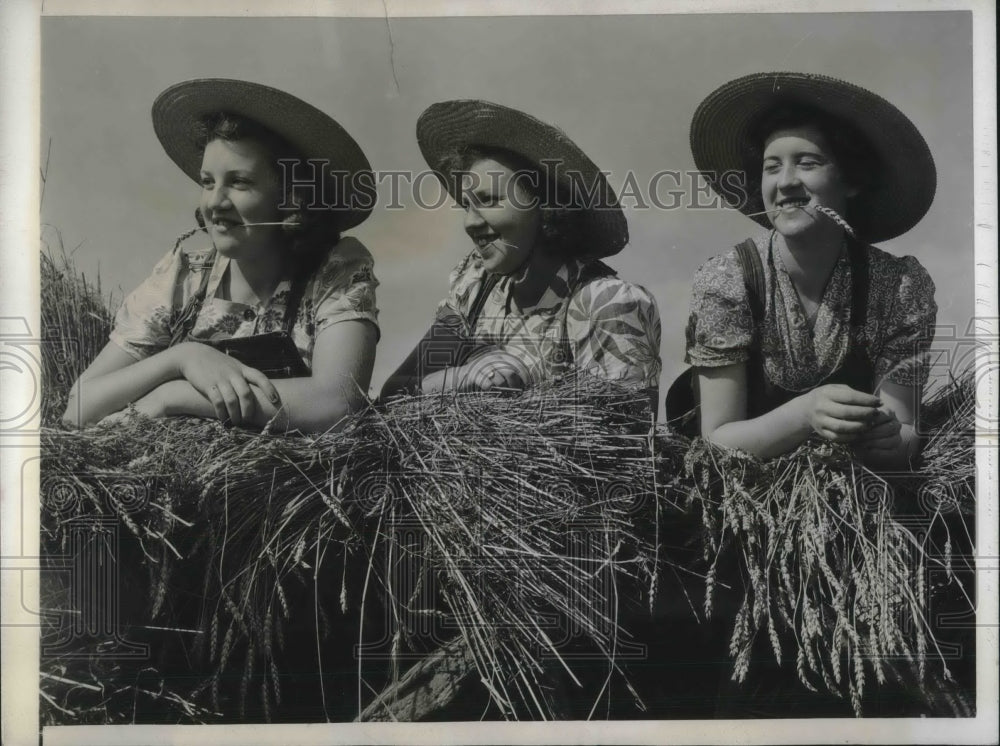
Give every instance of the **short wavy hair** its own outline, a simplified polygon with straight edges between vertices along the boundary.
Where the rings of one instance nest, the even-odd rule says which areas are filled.
[[[470,170],[476,162],[486,159],[496,160],[509,168],[517,174],[532,176],[519,182],[537,202],[540,209],[542,242],[545,249],[565,258],[585,256],[591,253],[590,248],[592,230],[588,230],[586,210],[571,205],[569,193],[562,185],[546,179],[545,173],[534,163],[516,152],[501,148],[469,145],[446,153],[437,164],[437,168],[443,179],[456,179],[457,175]],[[456,184],[452,185],[456,193],[459,188]]]

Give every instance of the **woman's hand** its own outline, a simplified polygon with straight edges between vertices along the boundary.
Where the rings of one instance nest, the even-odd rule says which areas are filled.
[[[219,420],[239,426],[252,418],[257,406],[256,399],[250,389],[250,384],[255,385],[276,407],[281,400],[277,390],[269,379],[259,370],[244,365],[235,359],[209,346],[193,342],[185,342],[173,347],[170,351],[176,361],[177,373],[210,402]]]
[[[497,390],[522,391],[527,387],[530,375],[525,365],[515,356],[500,349],[495,348],[476,356],[463,366],[459,382],[460,391],[490,391]]]
[[[909,448],[904,448],[904,436],[912,434],[912,426],[904,434],[904,427],[893,411],[885,406],[878,411],[878,417],[870,430],[858,437],[852,446],[856,456],[870,468],[899,466],[903,464],[901,460],[909,455]]]
[[[803,409],[802,414],[811,428],[823,438],[837,442],[853,442],[870,431],[877,423],[882,422],[883,414],[880,410],[881,402],[878,397],[853,389],[845,384],[829,384],[817,388],[798,398]],[[888,436],[889,426],[886,426],[881,432]]]

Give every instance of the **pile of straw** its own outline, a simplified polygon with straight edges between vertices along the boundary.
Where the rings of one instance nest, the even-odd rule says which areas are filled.
[[[64,249],[60,235],[54,231],[54,246],[46,246],[41,255],[41,319],[43,342],[42,369],[42,382],[44,394],[42,405],[42,421],[47,424],[56,422],[65,409],[69,389],[76,378],[107,343],[113,315],[114,300],[103,296],[99,278],[93,282],[77,271],[70,257]]]
[[[292,607],[286,589],[290,584],[331,585],[343,579],[317,575],[327,553],[345,553],[363,566],[363,599],[375,596],[392,611],[394,658],[428,651],[415,622],[423,617],[439,618],[465,641],[479,675],[504,717],[549,718],[558,714],[545,677],[554,664],[578,684],[573,664],[562,659],[559,636],[568,630],[607,665],[608,677],[620,671],[614,656],[619,632],[615,592],[623,578],[649,586],[655,564],[646,541],[637,531],[642,512],[655,508],[658,465],[650,450],[651,434],[644,396],[594,380],[572,379],[514,400],[485,394],[404,399],[360,415],[342,432],[311,438],[256,435],[193,419],[150,421],[136,414],[115,426],[79,431],[47,429],[42,436],[48,546],[64,548],[70,518],[115,514],[141,549],[150,572],[149,615],[160,619],[172,591],[172,568],[182,562],[207,569],[199,592],[212,601],[200,620],[201,652],[214,667],[209,681],[184,698],[209,690],[211,710],[237,706],[244,715],[249,693],[267,716],[281,698],[277,648]],[[219,693],[234,666],[241,670],[238,698]],[[418,542],[400,540],[417,530]],[[339,600],[347,613],[347,589]]]
[[[405,398],[361,412],[343,431],[311,438],[255,434],[189,418],[154,421],[135,415],[115,425],[74,432],[51,426],[42,431],[43,541],[49,555],[73,554],[73,527],[101,515],[116,521],[131,563],[120,563],[120,575],[145,592],[145,607],[131,611],[134,629],[165,629],[160,658],[137,672],[155,681],[160,660],[183,659],[195,682],[161,676],[153,685],[136,684],[137,669],[93,656],[78,662],[64,656],[42,660],[42,705],[49,722],[130,722],[140,696],[163,705],[156,718],[189,721],[250,715],[266,720],[281,712],[286,630],[308,614],[318,672],[324,650],[365,640],[339,640],[334,617],[364,625],[373,606],[386,613],[387,669],[372,677],[358,662],[355,717],[398,717],[399,685],[413,659],[442,660],[444,650],[473,668],[497,713],[510,719],[564,717],[566,699],[578,701],[575,717],[597,714],[614,686],[628,685],[628,667],[618,658],[624,606],[652,606],[660,571],[673,561],[660,539],[668,523],[685,512],[699,514],[706,580],[705,612],[732,613],[730,648],[737,682],[750,676],[753,640],[766,640],[777,660],[797,673],[803,687],[830,691],[863,714],[867,692],[895,679],[919,682],[931,713],[953,692],[927,616],[929,590],[923,581],[928,563],[940,565],[949,586],[962,585],[955,546],[970,554],[976,465],[971,440],[974,393],[970,374],[941,387],[924,405],[930,429],[923,468],[897,485],[861,468],[844,449],[811,442],[788,456],[765,463],[652,427],[643,395],[581,376],[511,397],[477,394]],[[109,318],[98,289],[43,256],[43,319],[63,340],[44,347],[45,423],[55,424],[71,381],[105,342]],[[900,517],[902,494],[916,495],[924,514]],[[737,589],[733,611],[718,608],[716,587]],[[49,583],[48,609],[62,608],[59,583]],[[332,699],[320,674],[321,701]]]

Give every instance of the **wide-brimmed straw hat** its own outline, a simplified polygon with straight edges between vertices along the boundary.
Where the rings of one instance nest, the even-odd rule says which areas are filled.
[[[518,110],[482,100],[452,100],[433,104],[422,113],[417,122],[417,138],[420,149],[429,166],[440,173],[446,189],[458,200],[456,180],[441,162],[448,156],[467,147],[498,148],[517,154],[538,168],[539,172],[553,177],[564,195],[570,195],[565,206],[583,210],[590,242],[581,254],[591,259],[615,255],[628,243],[628,226],[616,195],[601,171],[563,131]]]
[[[200,125],[205,117],[220,113],[238,115],[256,122],[287,141],[304,159],[321,159],[329,164],[324,168],[327,192],[324,196],[325,202],[337,202],[338,228],[345,229],[358,225],[368,217],[374,205],[375,183],[370,164],[357,142],[331,117],[296,97],[277,89],[245,81],[226,79],[195,79],[173,85],[159,95],[151,108],[154,130],[167,154],[186,174],[196,181],[200,180],[202,153],[198,140]],[[302,179],[312,172],[307,164],[296,167],[295,178]]]
[[[923,137],[911,121],[892,104],[868,90],[844,81],[820,75],[789,72],[755,73],[729,82],[711,93],[698,107],[691,122],[690,143],[697,168],[704,173],[717,193],[731,205],[748,214],[764,208],[758,201],[742,199],[720,179],[726,171],[746,171],[749,191],[757,191],[762,163],[748,163],[748,155],[760,150],[761,144],[753,142],[755,124],[764,116],[778,107],[790,104],[808,107],[847,123],[861,135],[878,158],[875,183],[851,200],[849,220],[859,238],[871,243],[887,240],[905,233],[923,217],[932,203],[936,186],[936,171],[932,155]],[[767,215],[757,215],[752,218],[766,227],[772,227]]]

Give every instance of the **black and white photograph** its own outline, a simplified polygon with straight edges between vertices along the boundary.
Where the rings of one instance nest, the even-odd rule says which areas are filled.
[[[5,214],[0,322],[0,455],[3,459],[4,741],[12,743],[619,743],[997,743],[997,350],[995,8],[986,3],[763,4],[750,10],[722,3],[577,8],[509,4],[296,3],[206,8],[61,2],[35,9],[34,43],[15,38],[14,7],[4,9],[4,63],[30,47],[38,69],[4,72],[3,138]]]

